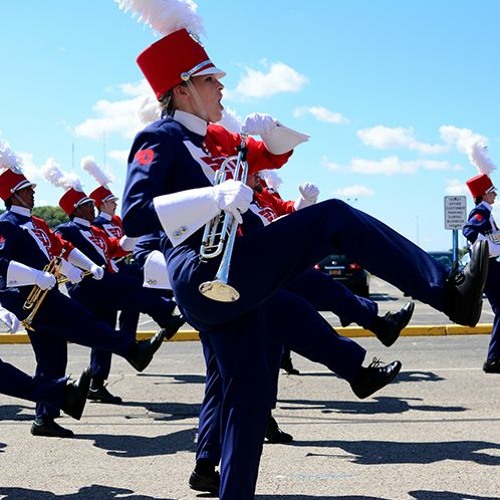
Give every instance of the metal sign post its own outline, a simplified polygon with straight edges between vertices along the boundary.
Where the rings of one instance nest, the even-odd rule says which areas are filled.
[[[467,221],[467,205],[466,196],[444,196],[445,229],[452,230],[452,243],[453,257],[454,261],[458,260],[459,251],[458,246],[458,230],[461,230]]]

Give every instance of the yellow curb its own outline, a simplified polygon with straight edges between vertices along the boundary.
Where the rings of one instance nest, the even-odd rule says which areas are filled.
[[[474,327],[469,327],[453,324],[447,325],[422,325],[408,326],[402,331],[401,336],[409,337],[416,336],[441,336],[462,335],[491,334],[492,328],[492,324],[479,324]],[[352,338],[361,337],[374,337],[373,333],[360,327],[339,327],[334,329],[341,335]],[[0,344],[24,344],[30,342],[27,334],[23,332],[14,334],[0,333]],[[170,341],[195,341],[199,340],[199,333],[195,330],[179,330]],[[157,331],[142,331],[137,333],[137,338],[142,340],[150,337]]]

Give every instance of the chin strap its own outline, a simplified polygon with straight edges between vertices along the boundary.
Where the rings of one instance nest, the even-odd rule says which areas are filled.
[[[189,78],[186,82],[187,86],[192,93],[193,96],[199,109],[199,112],[203,115],[199,117],[209,123],[209,121],[208,114],[205,107],[202,102],[198,92],[197,91],[192,82]]]
[[[14,192],[13,195],[16,199],[23,207],[29,209],[31,212],[31,208],[33,207],[28,206],[28,204],[16,193],[18,192]]]

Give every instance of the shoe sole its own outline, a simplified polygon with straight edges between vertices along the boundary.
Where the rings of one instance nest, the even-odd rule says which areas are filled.
[[[480,243],[481,247],[479,251],[481,252],[480,256],[478,260],[478,277],[480,277],[480,283],[479,281],[480,288],[480,292],[477,299],[479,303],[474,307],[470,309],[471,320],[466,323],[467,326],[474,327],[478,322],[480,318],[482,310],[482,298],[487,277],[489,264],[489,248],[487,242],[484,241]],[[471,301],[473,305],[475,301]]]
[[[468,297],[466,301],[462,301],[467,305],[457,313],[450,314],[448,316],[453,322],[467,326],[474,327],[478,322],[480,318],[482,310],[482,298],[487,277],[489,260],[489,253],[487,241],[479,242],[478,257],[475,261],[475,267],[470,269],[469,273],[476,272],[476,278],[477,294],[473,297]]]

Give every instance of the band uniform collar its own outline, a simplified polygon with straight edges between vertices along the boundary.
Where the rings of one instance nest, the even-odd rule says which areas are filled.
[[[27,217],[31,217],[31,210],[25,207],[23,207],[16,205],[12,205],[9,210],[14,213]]]
[[[86,227],[89,228],[90,228],[91,225],[90,222],[85,219],[78,217],[74,217],[73,220],[75,223]]]
[[[175,110],[173,117],[174,119],[189,130],[201,136],[205,136],[207,132],[207,122],[201,118],[197,116],[187,112],[180,110]]]
[[[112,216],[110,214],[103,212],[102,212],[98,215],[107,221],[111,221],[112,220]]]

